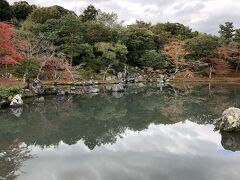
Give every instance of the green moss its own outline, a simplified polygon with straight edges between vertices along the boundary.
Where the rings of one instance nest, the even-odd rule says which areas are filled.
[[[0,86],[0,97],[6,97],[13,96],[17,94],[19,94],[23,92],[23,89],[21,87],[17,87],[5,88],[1,88]]]

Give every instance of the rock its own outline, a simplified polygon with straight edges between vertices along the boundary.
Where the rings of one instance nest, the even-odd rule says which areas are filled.
[[[117,76],[108,76],[107,78],[106,76],[106,81],[116,81],[118,79]]]
[[[58,91],[57,89],[57,96],[65,96],[66,94],[64,90],[59,89]]]
[[[122,83],[118,83],[120,84],[113,85],[111,90],[114,92],[124,92],[125,90],[125,89]]]
[[[34,102],[41,103],[45,101],[45,98],[43,97],[38,97],[40,98],[36,98]]]
[[[54,86],[49,86],[45,88],[44,93],[46,95],[56,95],[58,91],[56,87]]]
[[[221,134],[222,138],[221,143],[224,149],[229,150],[234,152],[236,151],[240,151],[240,132],[221,132]]]
[[[39,79],[34,79],[32,84],[32,88],[35,93],[40,95],[44,94],[44,87],[42,83]]]
[[[132,83],[136,82],[135,81],[135,78],[130,76],[130,77],[127,78],[127,82]]]
[[[140,87],[144,87],[146,86],[142,83],[138,83],[137,86]]]
[[[107,76],[109,77],[106,77],[106,81],[112,81],[112,80],[111,76]]]
[[[123,73],[121,72],[120,71],[117,75],[118,79],[121,80],[123,79]]]
[[[2,99],[0,103],[0,107],[4,109],[5,108],[6,108],[10,107],[10,103],[12,103],[7,99],[9,98],[6,98]]]
[[[223,112],[222,117],[217,120],[216,119],[215,126],[216,126],[215,129],[217,130],[229,132],[236,131],[240,131],[240,109],[238,108],[231,107]]]
[[[158,79],[157,77],[157,83],[159,84],[163,84],[165,81],[164,77],[165,78],[163,75],[160,75]]]
[[[19,95],[14,96],[10,104],[11,107],[19,107],[23,105],[23,101],[21,97],[21,95],[17,94]]]
[[[75,95],[76,94],[75,90],[68,90],[67,93],[69,95]]]
[[[143,82],[144,81],[144,77],[140,75],[134,79],[136,80],[134,81],[139,82]]]

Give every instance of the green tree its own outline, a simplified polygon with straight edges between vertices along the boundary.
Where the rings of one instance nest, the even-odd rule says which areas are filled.
[[[228,43],[229,42],[231,42],[234,36],[234,31],[235,33],[233,22],[225,22],[225,24],[223,25],[218,26],[220,27],[219,33],[220,35],[223,39],[225,41]]]
[[[139,64],[143,67],[148,67],[159,68],[163,68],[165,63],[168,59],[163,53],[159,52],[158,52],[155,50],[147,50],[142,56],[139,60]]]
[[[96,43],[94,47],[95,49],[95,55],[100,61],[101,65],[99,70],[107,67],[110,65],[117,70],[121,70],[123,69],[123,65],[126,61],[126,56],[128,52],[127,49],[128,48],[124,45],[119,43],[115,44],[103,42],[98,42],[100,43]]]
[[[38,73],[40,66],[35,59],[27,58],[29,59],[25,59],[21,60],[21,64],[18,65],[16,69],[16,72],[18,76],[23,77],[27,79],[31,79],[36,77]]]
[[[11,20],[12,16],[12,13],[11,8],[9,4],[6,0],[0,0],[0,21],[7,21]]]
[[[199,35],[186,41],[186,43],[185,47],[187,52],[188,52],[187,57],[188,60],[199,60],[214,57],[217,55],[215,51],[219,45],[219,41],[217,37],[215,36],[205,34],[201,34]]]
[[[29,15],[28,20],[29,20],[36,23],[44,24],[47,20],[52,19],[59,19],[64,16],[68,15],[72,15],[75,16],[75,14],[73,12],[63,8],[59,6],[53,6],[49,7],[46,7],[34,9],[33,12]]]
[[[128,54],[128,63],[132,64],[133,65],[139,65],[139,58],[144,54],[146,50],[151,50],[156,49],[154,40],[154,36],[153,32],[146,28],[140,28],[136,25],[132,25],[128,27],[127,34],[127,38],[126,45],[128,49],[129,53]]]
[[[118,26],[120,24],[117,22],[118,18],[117,14],[113,13],[113,12],[111,13],[103,12],[100,10],[98,10],[98,14],[96,18],[97,21],[103,23],[105,26],[110,27]]]
[[[86,63],[91,67],[95,63],[91,63],[93,62],[95,57],[93,48],[90,44],[84,43],[85,44],[80,44],[79,47],[78,56],[76,56],[73,60],[73,65],[78,65],[82,63]],[[95,69],[95,68],[96,67],[92,68]]]
[[[168,22],[166,23],[158,23],[150,28],[152,29],[152,30],[155,34],[160,35],[167,35],[168,38],[173,38],[177,39],[182,40],[188,39],[194,37],[199,33],[191,31],[193,30],[188,27],[183,25],[184,24],[176,23],[172,23]]]
[[[82,16],[81,17],[83,22],[96,20],[97,14],[98,16],[98,11],[96,9],[93,5],[89,5],[84,11]]]
[[[235,31],[234,40],[235,42],[240,43],[240,29],[236,29]]]
[[[113,37],[112,38],[112,33],[111,28],[108,27],[103,24],[103,23],[95,21],[88,21],[86,24],[85,34],[84,36],[85,42],[89,43],[89,44],[93,45],[98,42],[111,42]]]
[[[15,18],[19,21],[25,20],[29,14],[33,11],[33,7],[32,6],[27,3],[29,2],[24,1],[20,1],[18,2],[14,2],[13,6],[12,7],[12,11]]]

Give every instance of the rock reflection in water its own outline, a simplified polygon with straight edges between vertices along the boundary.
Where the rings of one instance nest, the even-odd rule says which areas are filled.
[[[229,133],[227,132],[221,132],[222,139],[221,143],[223,147],[227,150],[230,150],[234,152],[236,151],[240,151],[240,132]]]

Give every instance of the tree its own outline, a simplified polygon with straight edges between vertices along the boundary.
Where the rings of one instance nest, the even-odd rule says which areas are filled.
[[[113,37],[112,34],[112,32],[110,28],[106,26],[102,23],[97,21],[90,21],[86,22],[86,27],[84,36],[85,42],[90,43],[88,44],[94,45],[95,43],[102,42],[111,42]]]
[[[97,21],[102,23],[106,26],[111,28],[119,25],[118,21],[117,23],[118,18],[117,14],[113,13],[114,12],[110,13],[103,12],[100,10],[98,10],[98,14],[96,18]]]
[[[68,15],[77,16],[73,12],[63,8],[64,7],[58,6],[52,6],[50,7],[46,7],[34,9],[32,13],[29,15],[28,20],[33,22],[35,23],[44,24],[47,20],[52,19],[59,19],[64,16]]]
[[[218,56],[216,52],[216,51],[219,46],[219,41],[217,37],[210,35],[205,34],[201,34],[199,35],[186,41],[186,45],[185,46],[187,53],[186,57],[188,61],[189,60],[193,60],[196,65],[199,65],[204,63],[208,64],[209,68],[209,78],[211,78],[213,70],[214,70],[214,63],[212,63],[211,58],[214,58]]]
[[[9,4],[6,0],[0,0],[0,21],[7,21],[11,20],[12,16],[12,12]]]
[[[167,34],[168,39],[171,38],[180,39],[178,40],[183,40],[195,37],[198,33],[196,32],[192,32],[192,28],[191,30],[189,27],[182,25],[184,24],[176,23],[172,23],[168,22],[166,23],[158,23],[150,28],[152,29],[152,30],[155,34],[160,35],[165,35]]]
[[[128,49],[129,53],[128,54],[128,63],[132,64],[133,65],[140,65],[139,62],[139,58],[144,54],[146,50],[152,50],[156,49],[155,46],[154,40],[154,36],[153,32],[146,28],[140,28],[136,25],[132,25],[128,27],[127,34],[127,38],[126,45]]]
[[[3,22],[0,22],[0,64],[5,64],[6,66],[6,76],[7,74],[7,65],[10,64],[17,64],[17,61],[21,59],[21,56],[16,50],[13,43],[13,34],[11,25]]]
[[[82,63],[86,63],[91,66],[89,63],[91,63],[95,57],[93,48],[90,44],[84,43],[85,44],[80,44],[79,47],[78,56],[73,59],[73,65],[75,65],[75,66],[80,64]]]
[[[234,38],[234,42],[240,43],[240,29],[236,29],[235,32]]]
[[[225,60],[229,62],[229,64],[235,68],[236,70],[236,74],[239,70],[240,62],[240,44],[237,42],[233,42],[223,45],[219,48],[218,49],[218,54],[220,54]]]
[[[233,23],[231,22],[225,22],[225,24],[223,25],[218,26],[220,27],[219,33],[221,37],[222,37],[224,41],[228,43],[232,41],[234,36],[234,32],[235,32]]]
[[[40,67],[39,63],[35,60],[37,59],[26,58],[21,60],[21,64],[18,65],[16,69],[16,73],[21,77],[23,77],[23,79],[27,79],[34,78],[37,76],[38,72],[38,71]]]
[[[205,34],[201,34],[199,35],[186,41],[186,45],[185,46],[187,53],[187,59],[190,60],[199,60],[214,57],[217,55],[216,52],[217,47],[219,46],[219,42],[217,37],[210,35]]]
[[[184,63],[186,54],[185,45],[185,41],[180,40],[176,39],[174,39],[172,40],[164,46],[163,51],[163,52],[166,56],[170,57],[172,61],[171,61],[174,65],[176,69],[175,72],[176,73],[179,69],[179,64],[180,64]]]
[[[96,20],[97,14],[98,16],[98,11],[96,9],[93,5],[89,5],[84,11],[82,16],[81,17],[83,22]]]
[[[15,18],[19,21],[25,20],[29,14],[33,11],[33,6],[29,5],[28,2],[24,1],[20,1],[18,2],[14,2],[13,6],[11,7],[12,9],[13,14]]]
[[[139,61],[140,61],[139,64],[143,67],[148,67],[159,68],[163,68],[165,63],[167,59],[167,57],[163,54],[160,52],[155,51],[157,50],[147,50],[142,56]]]
[[[97,43],[96,43],[94,47],[95,49],[95,57],[99,59],[101,63],[100,68],[99,70],[111,66],[117,70],[121,70],[123,69],[123,65],[126,61],[126,56],[128,52],[126,46],[122,44],[118,43],[116,44],[101,42]]]

